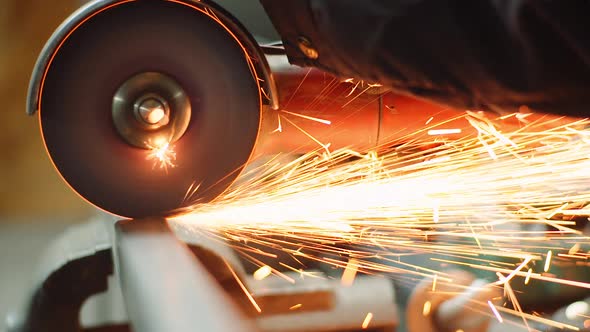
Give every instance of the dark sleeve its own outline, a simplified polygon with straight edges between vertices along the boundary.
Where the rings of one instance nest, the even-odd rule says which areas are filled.
[[[590,115],[590,21],[586,18],[590,10],[590,1],[578,0],[476,0],[260,0],[282,38],[288,57],[294,65],[317,67],[342,77],[353,77],[384,84],[396,90],[461,108],[484,108],[511,111],[521,106],[544,112],[584,116]]]

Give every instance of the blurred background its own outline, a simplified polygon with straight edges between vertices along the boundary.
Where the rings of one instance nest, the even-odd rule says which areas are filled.
[[[50,2],[38,0],[2,0],[3,9],[0,14],[0,39],[2,43],[0,47],[0,97],[4,104],[3,111],[5,118],[0,123],[1,160],[0,169],[1,188],[0,195],[0,214],[3,223],[45,218],[50,217],[63,217],[68,218],[83,217],[89,213],[89,207],[64,185],[52,166],[44,150],[40,135],[37,118],[25,116],[25,105],[28,82],[36,59],[45,42],[54,30],[81,2],[74,0],[59,0]]]
[[[3,118],[0,122],[0,304],[0,331],[2,331],[7,311],[16,307],[27,290],[40,255],[49,242],[68,225],[86,220],[94,210],[67,188],[54,170],[42,144],[37,118],[25,116],[25,105],[28,82],[34,63],[45,42],[60,23],[80,5],[80,0],[2,0],[0,14],[0,96]]]

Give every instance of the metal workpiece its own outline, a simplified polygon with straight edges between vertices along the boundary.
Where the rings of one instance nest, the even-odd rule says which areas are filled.
[[[280,271],[280,275],[274,273],[262,279],[254,277],[253,272],[245,267],[245,262],[240,260],[231,242],[224,243],[204,235],[196,228],[190,231],[183,227],[174,227],[175,233],[182,241],[187,243],[195,255],[246,316],[254,318],[259,331],[270,332],[290,332],[309,331],[318,332],[341,331],[356,331],[370,311],[372,319],[367,331],[394,331],[399,321],[394,284],[391,279],[362,275],[357,277],[352,285],[343,285],[340,279],[333,279],[321,271],[318,267],[305,271],[317,277],[302,278],[300,274],[289,270],[282,270],[278,264],[270,264]],[[257,311],[254,305],[237,282],[237,277],[252,296],[260,311]]]
[[[115,257],[123,294],[130,322],[136,332],[150,332],[173,331],[177,332],[194,331],[196,326],[202,331],[255,331],[251,322],[246,319],[219,285],[190,251],[185,244],[177,240],[164,219],[153,218],[138,220],[120,220],[115,227]]]

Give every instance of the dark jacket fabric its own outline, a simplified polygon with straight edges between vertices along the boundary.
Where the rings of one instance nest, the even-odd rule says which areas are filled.
[[[317,67],[341,77],[353,77],[383,84],[395,90],[460,108],[513,111],[524,105],[536,111],[590,117],[590,1],[579,0],[342,0],[260,0],[282,38],[289,60],[296,65]],[[315,53],[304,52],[311,47]]]

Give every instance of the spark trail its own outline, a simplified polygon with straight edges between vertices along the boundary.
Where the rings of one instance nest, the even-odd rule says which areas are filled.
[[[550,273],[557,259],[561,266],[579,264],[587,259],[590,240],[576,225],[575,218],[587,218],[585,206],[590,200],[590,132],[583,130],[589,123],[585,120],[575,120],[548,130],[544,120],[528,121],[517,131],[503,132],[486,119],[469,112],[467,118],[478,134],[451,141],[435,140],[422,145],[430,148],[400,155],[400,146],[389,149],[383,147],[367,154],[346,150],[327,152],[321,149],[290,162],[275,158],[252,170],[257,175],[236,185],[215,201],[194,207],[171,219],[174,224],[185,231],[200,232],[228,242],[247,258],[262,266],[259,256],[278,260],[285,255],[292,258],[300,267],[278,262],[294,270],[304,270],[309,262],[320,262],[346,269],[348,260],[354,260],[358,273],[391,274],[401,283],[414,283],[423,278],[432,278],[440,284],[451,282],[444,270],[450,267],[465,267],[473,271],[486,272],[496,278],[489,283],[525,291],[534,280],[589,289],[590,285],[582,280],[567,280]],[[515,302],[512,308],[500,308],[509,313],[549,325],[569,326],[523,313]],[[410,257],[426,254],[429,264],[418,264]],[[418,143],[409,138],[409,145]]]

